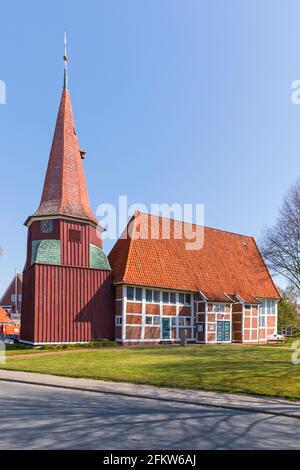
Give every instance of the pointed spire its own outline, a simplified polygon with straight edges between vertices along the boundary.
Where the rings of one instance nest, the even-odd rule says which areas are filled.
[[[28,225],[33,217],[41,217],[60,216],[80,219],[97,224],[98,222],[91,208],[88,193],[82,162],[80,150],[76,134],[71,102],[69,91],[67,87],[67,79],[66,58],[65,61],[65,81],[58,113],[54,135],[45,179],[43,192],[39,208],[34,215],[28,218],[25,224]]]
[[[64,36],[64,58],[63,56],[64,62],[64,82],[63,89],[68,89],[68,78],[67,63],[68,59],[67,52],[67,35],[65,31]]]

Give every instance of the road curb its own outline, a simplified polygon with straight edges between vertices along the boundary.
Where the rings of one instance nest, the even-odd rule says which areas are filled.
[[[181,398],[176,398],[157,396],[145,393],[132,393],[123,391],[107,390],[99,388],[76,386],[51,383],[52,382],[42,382],[17,378],[0,377],[0,382],[16,383],[49,387],[68,390],[102,394],[107,395],[111,395],[150,400],[195,406],[204,407],[242,411],[249,413],[256,413],[275,416],[285,417],[300,420],[300,415],[293,413],[260,408],[259,407],[219,403],[213,403],[208,400],[193,400]],[[52,377],[65,378],[61,376],[50,376]],[[253,399],[255,396],[247,395]],[[123,383],[115,382],[115,385]],[[137,383],[132,385],[138,387]]]

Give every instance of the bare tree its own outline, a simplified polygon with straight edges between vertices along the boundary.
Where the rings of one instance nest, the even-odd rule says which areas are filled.
[[[300,291],[300,179],[289,189],[283,200],[278,219],[275,225],[265,231],[262,246],[262,253],[269,268],[275,273],[282,275],[288,280],[290,285],[294,287],[299,295]]]

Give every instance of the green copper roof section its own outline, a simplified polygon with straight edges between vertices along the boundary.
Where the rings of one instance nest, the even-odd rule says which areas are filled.
[[[110,270],[111,268],[108,259],[106,255],[102,249],[92,244],[90,244],[90,267],[93,268],[106,270]]]
[[[59,265],[61,262],[61,253],[60,240],[34,240],[32,243],[32,247],[31,264],[37,263],[44,264]]]

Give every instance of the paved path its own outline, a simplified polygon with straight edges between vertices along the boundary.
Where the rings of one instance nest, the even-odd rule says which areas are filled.
[[[247,449],[299,449],[300,419],[299,404],[294,405],[288,402],[279,400],[267,400],[263,410],[262,399],[254,406],[256,398],[229,396],[227,405],[237,405],[241,397],[241,409],[222,408],[222,400],[226,400],[226,394],[219,394],[171,390],[173,398],[181,401],[173,401],[168,390],[151,387],[104,383],[90,384],[97,381],[78,379],[68,379],[52,377],[53,383],[60,386],[64,383],[69,387],[78,383],[96,387],[92,392],[46,385],[50,380],[49,376],[0,371],[0,393],[1,407],[0,430],[1,434],[0,449]],[[34,375],[36,381],[44,379],[44,386],[21,382],[29,379]],[[275,403],[273,411],[286,413],[292,417],[271,414],[271,402]],[[191,398],[190,393],[201,394],[201,405],[199,395],[192,401],[196,404],[188,404],[187,399]],[[215,394],[219,398],[214,407],[212,401]],[[250,410],[242,409],[246,404],[246,399]],[[139,389],[138,396],[132,396]],[[151,394],[153,398],[142,397]],[[255,407],[261,411],[252,411]]]

